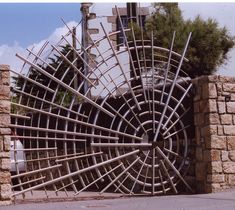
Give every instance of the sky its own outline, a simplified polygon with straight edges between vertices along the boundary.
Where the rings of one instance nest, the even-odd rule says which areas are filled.
[[[0,30],[5,32],[0,34],[0,45],[7,44],[12,45],[17,41],[22,47],[26,47],[31,44],[37,42],[50,36],[56,28],[63,26],[61,19],[62,18],[67,21],[74,21],[79,22],[81,17],[80,10],[80,3],[50,3],[46,4],[40,3],[0,3],[0,28],[5,30]]]
[[[40,47],[45,40],[49,39],[50,42],[55,43],[62,35],[68,31],[61,20],[62,17],[71,27],[75,25],[81,20],[80,7],[80,3],[0,3],[0,64],[9,64],[13,70],[17,70],[21,64],[21,61],[15,57],[15,53],[26,55],[26,48],[29,48],[34,45]],[[189,18],[193,19],[198,14],[205,19],[210,17],[216,19],[219,23],[221,27],[226,26],[229,30],[231,34],[235,36],[235,3],[221,3],[223,2],[215,3],[182,3],[178,4],[183,12],[184,18]],[[219,74],[235,76],[235,49],[233,49],[230,54],[230,59],[227,64],[219,68]]]
[[[0,3],[0,64],[6,64],[10,65],[11,69],[18,72],[23,62],[14,55],[17,53],[26,57],[27,53],[26,48],[32,48],[32,46],[35,46],[35,52],[40,49],[43,43],[48,39],[53,45],[60,39],[62,34],[65,35],[68,31],[61,19],[62,18],[67,22],[70,27],[75,26],[79,23],[81,18],[80,9],[80,3]]]

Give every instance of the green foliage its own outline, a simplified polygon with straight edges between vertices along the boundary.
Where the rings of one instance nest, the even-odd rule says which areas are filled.
[[[27,77],[42,84],[47,87],[57,92],[54,98],[54,94],[45,90],[44,88],[34,84],[28,81],[21,77],[13,77],[13,83],[15,83],[15,88],[19,90],[39,98],[45,99],[48,101],[52,101],[57,104],[60,104],[64,106],[69,106],[71,103],[74,96],[71,92],[69,92],[63,87],[58,84],[48,77],[31,67],[29,71],[29,75]],[[54,54],[53,56],[49,58],[49,62],[50,66],[46,66],[40,65],[39,66],[54,77],[62,81],[70,87],[74,88],[74,81],[72,80],[76,71],[71,67],[69,63],[64,61],[62,57],[59,55]],[[22,95],[16,91],[12,100],[16,101],[21,100],[21,103],[26,104],[32,104],[34,107],[43,108],[49,108],[45,105],[42,107],[40,103],[35,103],[32,97],[29,101],[28,97],[19,97]],[[74,58],[73,52],[68,44],[65,46],[61,46],[61,53],[65,56],[72,62]],[[79,70],[83,65],[82,61],[79,58],[75,64]],[[78,80],[78,86],[81,82],[81,80]],[[56,71],[52,70],[51,65]],[[77,103],[80,99],[76,99]],[[79,77],[76,79],[80,79]]]
[[[235,43],[235,37],[230,35],[226,27],[220,28],[216,20],[211,19],[203,20],[199,15],[193,20],[185,20],[183,19],[181,10],[179,8],[177,3],[154,3],[155,11],[146,21],[144,36],[149,39],[151,31],[153,31],[155,37],[154,41],[156,45],[168,48],[171,42],[172,38],[173,31],[176,31],[176,36],[173,50],[178,53],[182,53],[186,40],[190,31],[192,35],[189,45],[186,56],[190,61],[186,71],[192,78],[202,75],[208,75],[214,73],[221,64],[225,64],[228,58],[228,53],[233,47]],[[137,37],[139,33],[137,29]]]

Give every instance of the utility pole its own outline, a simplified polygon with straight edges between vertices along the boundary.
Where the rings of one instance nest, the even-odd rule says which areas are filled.
[[[74,51],[77,49],[76,40],[76,29],[74,26],[72,29],[72,45],[75,50],[74,49],[73,52],[73,60],[75,61],[77,58],[76,51]],[[74,69],[74,76],[75,74],[74,83],[74,89],[77,90],[78,88],[78,84],[82,83],[81,82],[80,76],[79,76],[77,72],[76,74],[76,69]],[[75,63],[74,61],[74,64],[77,68],[77,60]]]
[[[127,14],[128,24],[132,24],[131,25],[134,23],[138,25],[139,25],[139,16],[137,10],[137,3],[133,2],[126,4],[127,10]],[[140,69],[138,69],[138,67],[137,62],[134,67],[132,67],[130,64],[130,74],[131,78],[133,78],[135,74],[134,75],[134,70],[133,68],[135,68],[136,70],[137,77],[140,76]],[[137,86],[141,85],[141,80],[139,79],[137,80],[132,80],[131,83],[131,87],[133,88]],[[137,60],[137,57],[136,52],[133,51],[131,54],[131,56],[133,60]]]
[[[88,34],[87,36],[88,27],[89,9],[92,4],[93,3],[81,3],[81,9],[80,9],[82,13],[82,44],[84,49],[83,58],[85,60],[84,65],[84,75],[87,76],[89,71],[88,67],[85,63],[85,62],[89,64],[88,57],[85,51],[85,50],[88,46]],[[88,89],[88,85],[87,81],[84,80],[84,85],[83,90],[85,95]],[[87,96],[89,97],[90,93],[89,92]]]

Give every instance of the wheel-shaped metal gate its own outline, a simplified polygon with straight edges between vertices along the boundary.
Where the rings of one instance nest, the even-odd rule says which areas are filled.
[[[181,181],[191,190],[184,177],[189,165],[188,152],[188,130],[189,126],[184,119],[192,106],[188,102],[192,85],[190,79],[183,70],[183,63],[187,62],[185,55],[190,37],[185,42],[185,47],[181,55],[173,51],[175,34],[174,33],[168,50],[154,45],[154,34],[150,34],[150,40],[136,39],[134,29],[121,29],[123,30],[108,34],[103,27],[104,36],[96,41],[91,41],[91,45],[85,49],[81,46],[79,50],[70,44],[69,37],[74,34],[72,28],[61,40],[57,45],[51,45],[47,42],[37,54],[30,50],[27,58],[17,55],[24,63],[21,73],[14,72],[17,76],[16,84],[12,87],[12,137],[11,164],[13,189],[15,196],[37,189],[60,191],[74,190],[75,195],[86,189],[100,190],[100,192],[111,191],[129,194],[165,194],[169,192],[178,192],[177,185]],[[118,33],[122,33],[125,42],[123,47],[114,44],[113,39]],[[75,42],[80,43],[77,38]],[[96,57],[92,56],[95,52]]]

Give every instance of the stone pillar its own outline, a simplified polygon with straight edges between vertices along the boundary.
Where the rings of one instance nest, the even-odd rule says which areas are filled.
[[[11,131],[9,127],[10,119],[10,102],[9,98],[10,92],[10,77],[9,66],[7,65],[0,65],[0,205],[7,205],[11,204],[11,200],[12,194],[11,188],[10,167],[11,167],[10,162],[10,139]]]
[[[194,98],[194,115],[196,146],[196,164],[195,168],[197,185],[197,190],[199,193],[220,191],[230,187],[235,186],[235,78],[214,75],[212,76],[203,76],[193,80],[196,90],[196,94]]]

